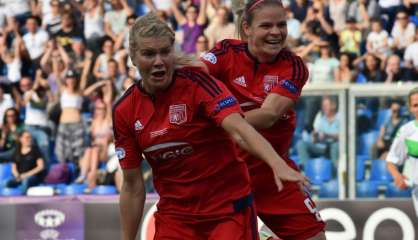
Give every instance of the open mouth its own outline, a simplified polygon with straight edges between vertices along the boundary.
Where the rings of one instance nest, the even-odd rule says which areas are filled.
[[[281,44],[281,40],[275,39],[277,40],[267,40],[264,42],[270,45],[280,45]]]
[[[161,70],[160,71],[156,71],[151,74],[153,77],[160,78],[164,76],[165,76],[166,72],[167,71]]]

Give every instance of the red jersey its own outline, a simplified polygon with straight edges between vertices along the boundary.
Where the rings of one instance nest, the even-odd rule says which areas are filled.
[[[118,102],[115,106],[113,113],[116,150],[122,169],[139,168],[142,153],[152,167],[155,188],[160,196],[158,209],[161,213],[174,214],[208,216],[216,216],[234,212],[232,202],[250,193],[250,182],[246,164],[234,155],[234,144],[228,134],[219,126],[225,117],[233,113],[240,113],[240,107],[237,101],[223,84],[198,68],[185,67],[175,71],[172,84],[165,91],[157,93],[154,98],[145,93],[139,84],[132,86]]]
[[[223,82],[237,99],[244,111],[260,108],[262,103],[269,93],[275,93],[289,98],[296,102],[299,99],[302,89],[308,78],[308,71],[301,58],[295,55],[287,49],[282,49],[273,63],[260,63],[251,54],[248,50],[248,43],[238,40],[232,40],[228,39],[220,42],[209,52],[202,56],[202,59],[209,69],[211,75]],[[296,122],[295,110],[291,109],[286,113],[271,128],[258,130],[273,146],[276,151],[282,156],[286,154],[291,144]],[[244,151],[239,150],[241,156],[245,158],[250,168],[262,163],[261,161],[255,161],[253,157]]]

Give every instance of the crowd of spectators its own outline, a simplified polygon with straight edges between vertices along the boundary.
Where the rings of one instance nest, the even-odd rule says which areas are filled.
[[[0,162],[12,162],[16,160],[19,139],[25,131],[32,137],[44,160],[43,168],[47,169],[54,163],[73,163],[77,166],[79,175],[75,180],[79,183],[86,182],[90,189],[96,186],[100,173],[98,166],[105,166],[115,153],[107,150],[112,143],[111,105],[131,85],[141,77],[129,58],[128,49],[129,30],[137,17],[149,11],[153,11],[170,25],[176,32],[176,49],[198,57],[211,49],[218,40],[237,37],[231,0],[30,0],[0,0]],[[310,70],[309,83],[350,83],[415,81],[418,77],[418,32],[415,27],[418,22],[418,4],[410,0],[354,0],[282,0],[287,10],[288,34],[288,47],[304,59]],[[298,150],[305,153],[309,148],[301,143]]]

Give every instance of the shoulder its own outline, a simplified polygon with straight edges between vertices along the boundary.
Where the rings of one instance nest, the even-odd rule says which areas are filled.
[[[303,78],[307,77],[308,73],[308,69],[306,65],[300,56],[299,56],[287,49],[283,49],[279,54],[275,63],[278,68],[280,72],[286,72],[292,75],[292,78]]]
[[[215,46],[210,52],[216,56],[219,56],[227,54],[227,53],[232,51],[237,52],[245,51],[247,48],[247,43],[240,40],[230,39],[224,39],[224,40],[217,42]]]
[[[211,76],[205,69],[198,67],[183,67],[175,70],[175,75],[177,84],[183,89],[202,89],[210,95],[215,96],[222,92],[222,88],[220,86],[220,82]]]
[[[138,84],[140,83],[136,83],[129,87],[122,96],[118,99],[116,101],[113,106],[113,112],[119,111],[124,108],[126,108],[126,105],[129,105],[134,97],[136,91],[138,91]]]

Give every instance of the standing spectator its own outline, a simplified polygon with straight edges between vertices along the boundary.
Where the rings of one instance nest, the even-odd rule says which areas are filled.
[[[338,60],[334,57],[330,49],[330,44],[326,43],[320,46],[320,58],[315,61],[312,65],[310,69],[311,75],[311,83],[333,83],[335,79],[334,78],[335,71],[339,65],[339,64]]]
[[[358,30],[356,20],[353,18],[348,18],[346,22],[346,27],[340,34],[339,43],[340,41],[340,52],[347,52],[355,56],[359,56],[360,54],[360,45],[362,38],[362,34],[360,30]]]
[[[393,41],[391,46],[393,50],[398,56],[403,57],[405,49],[414,41],[415,31],[415,27],[413,23],[409,21],[409,17],[408,14],[406,10],[400,10],[396,15],[396,20],[393,28],[391,34]]]
[[[104,27],[104,5],[103,0],[86,0],[83,4],[83,8],[82,8],[84,16],[84,36],[86,40],[87,48],[92,51],[97,55],[100,51],[100,47],[99,42],[100,44],[102,38],[105,34]]]
[[[60,31],[62,27],[61,26],[60,2],[57,0],[51,0],[50,2],[51,10],[50,14],[49,14],[43,18],[42,19],[42,23],[43,29],[45,29],[50,35],[54,35]],[[45,1],[44,4],[46,4]]]
[[[409,73],[406,68],[401,67],[401,60],[399,56],[394,54],[389,57],[387,61],[385,70],[386,76],[385,84],[386,83],[391,83],[393,82],[414,80],[410,78]]]
[[[342,31],[345,27],[346,18],[346,14],[348,7],[348,5],[347,0],[330,0],[329,3],[330,18],[332,19],[334,23],[333,27],[336,32],[338,33]]]
[[[12,157],[15,150],[18,137],[24,130],[24,125],[21,123],[18,110],[15,108],[10,108],[6,110],[3,119],[3,123],[0,134],[0,162],[7,162],[12,160]]]
[[[181,13],[175,1],[172,0],[172,10],[177,22],[182,30],[183,37],[181,45],[181,49],[184,53],[191,54],[196,53],[196,42],[198,37],[202,34],[204,29],[204,25],[206,22],[206,12],[207,0],[202,0],[199,9],[194,5],[187,6],[185,16]]]
[[[364,31],[368,30],[370,27],[370,21],[372,18],[376,18],[380,16],[380,9],[376,0],[358,0],[356,1],[351,1],[348,11],[347,16],[349,18],[353,18],[356,20],[358,29]]]
[[[71,12],[66,12],[62,14],[62,18],[61,25],[62,29],[53,36],[56,40],[59,45],[63,47],[66,52],[70,52],[71,50],[71,46],[75,38],[76,39],[83,39],[83,34],[81,30],[75,25],[74,18]]]
[[[412,79],[418,79],[418,31],[416,28],[415,33],[415,38],[413,43],[408,46],[407,47],[405,51],[403,59],[405,64],[405,68],[409,69],[410,75]]]
[[[301,22],[297,19],[294,16],[294,14],[289,7],[286,8],[287,18],[288,35],[287,39],[288,47],[298,46],[300,41],[301,36],[301,32],[300,28],[301,26]]]
[[[407,121],[405,117],[404,119],[401,114],[401,108],[403,105],[401,101],[393,99],[390,104],[390,118],[387,119],[381,127],[380,130],[379,136],[376,142],[373,147],[372,159],[386,159],[387,154],[392,143],[400,127],[404,125]]]
[[[38,66],[43,53],[44,53],[47,43],[49,38],[47,33],[43,30],[39,28],[39,18],[34,16],[30,16],[26,21],[26,27],[28,32],[23,36],[23,40],[26,48],[29,53],[30,57],[34,64],[34,66]]]
[[[381,55],[382,55],[386,57],[390,54],[389,42],[388,44],[389,37],[388,32],[382,28],[382,23],[380,19],[376,18],[371,20],[371,32],[368,34],[367,39],[367,45],[366,43],[367,52],[370,53]]]
[[[196,45],[196,52],[195,56],[198,57],[199,57],[203,56],[206,52],[210,50],[209,46],[209,42],[208,38],[204,35],[200,35],[197,40]]]
[[[13,155],[12,173],[14,178],[7,183],[7,187],[19,187],[24,193],[29,187],[38,185],[42,182],[46,172],[45,167],[44,159],[41,152],[38,149],[33,143],[31,134],[27,131],[23,131],[19,136],[18,142],[16,150]]]
[[[6,64],[7,70],[7,79],[9,83],[15,84],[20,80],[22,76],[21,72],[22,68],[22,64],[21,49],[24,48],[23,44],[24,44],[22,39],[20,35],[17,35],[14,42],[13,43],[13,47],[10,52],[6,47],[6,40],[4,35],[0,35],[0,40],[3,44],[0,45],[0,53],[2,61]]]
[[[104,20],[104,28],[106,35],[107,35],[113,39],[113,41],[116,41],[119,33],[122,32],[126,24],[126,21],[127,17],[133,14],[133,11],[129,6],[126,0],[111,0],[112,10],[105,13]]]
[[[234,23],[230,22],[231,14],[230,10],[225,6],[220,6],[216,11],[216,15],[209,24],[209,25],[204,32],[207,37],[209,40],[209,48],[210,48],[214,47],[215,43],[224,39],[230,39],[235,37],[235,27]]]
[[[3,121],[5,112],[9,109],[13,107],[14,107],[15,103],[12,97],[9,93],[5,93],[5,86],[2,84],[0,84],[0,122],[0,126],[3,126]]]
[[[9,22],[11,18],[15,18],[20,25],[22,25],[26,22],[27,18],[31,16],[31,12],[30,3],[28,0],[6,0],[8,1],[3,0],[2,3],[0,10],[3,13],[7,16],[7,22]]]
[[[102,52],[97,58],[94,66],[93,71],[94,76],[98,79],[102,79],[106,78],[108,74],[107,71],[108,67],[107,66],[109,60],[117,58],[116,57],[114,43],[113,39],[109,37],[108,38],[104,38],[104,40],[102,44]]]
[[[338,83],[350,83],[352,82],[354,78],[354,74],[353,70],[352,61],[351,55],[347,53],[340,53],[339,65],[335,70],[335,82]]]
[[[391,32],[395,20],[396,14],[402,4],[402,0],[379,0],[378,3],[380,7],[381,11],[380,11],[382,16],[383,15],[386,20],[385,29],[387,32]]]
[[[322,106],[321,111],[317,113],[313,125],[313,132],[311,133],[312,139],[310,140],[300,140],[296,145],[298,156],[302,163],[306,163],[310,159],[314,157],[318,157],[323,156],[331,159],[333,163],[334,167],[337,167],[339,155],[339,130],[340,124],[339,115],[337,111],[337,101],[331,97],[325,96],[322,100]]]

